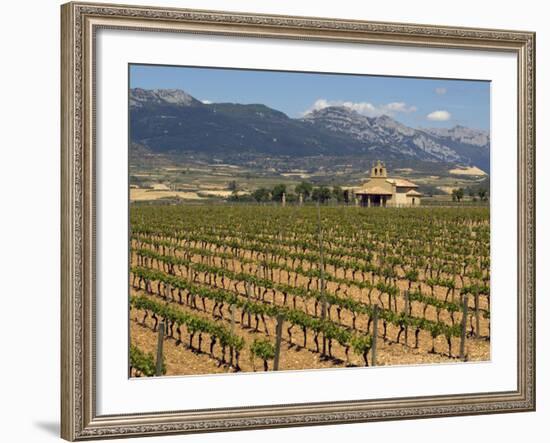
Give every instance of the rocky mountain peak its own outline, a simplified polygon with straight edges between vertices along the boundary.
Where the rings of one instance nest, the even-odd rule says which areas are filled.
[[[202,103],[181,89],[156,89],[148,90],[140,88],[134,88],[130,90],[130,107],[142,107],[145,103],[150,104],[166,104],[182,106],[186,106],[201,105]]]
[[[425,129],[425,132],[437,137],[450,140],[454,142],[464,143],[475,146],[484,147],[489,147],[489,132],[477,129],[469,128],[461,125],[457,125],[451,128],[431,128]]]
[[[403,135],[409,136],[413,136],[417,132],[413,129],[399,122],[387,115],[384,114],[380,116],[373,119],[375,124],[379,126],[388,130],[395,131]]]
[[[313,120],[317,119],[334,117],[337,118],[341,117],[352,118],[357,118],[359,119],[366,118],[354,110],[348,107],[344,106],[328,106],[320,109],[316,109],[307,113],[303,118],[303,120]]]

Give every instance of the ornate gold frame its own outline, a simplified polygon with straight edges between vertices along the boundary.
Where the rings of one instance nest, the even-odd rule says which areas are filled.
[[[61,436],[70,441],[102,438],[327,424],[524,411],[533,411],[535,407],[535,34],[530,32],[464,28],[281,16],[99,4],[69,3],[62,6],[61,70],[62,74],[62,207],[61,398]],[[95,202],[94,169],[94,35],[98,28],[198,33],[279,38],[471,49],[513,52],[518,60],[518,382],[516,391],[442,396],[237,408],[217,409],[108,416],[98,416],[95,411],[94,345],[95,245],[94,206]]]

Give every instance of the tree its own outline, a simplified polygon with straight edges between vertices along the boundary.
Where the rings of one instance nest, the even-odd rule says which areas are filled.
[[[286,202],[289,203],[294,203],[298,201],[298,196],[294,193],[287,193],[286,196]]]
[[[232,191],[234,192],[238,190],[238,185],[236,181],[234,180],[233,180],[229,182],[227,186],[228,190]]]
[[[325,186],[314,188],[312,194],[312,199],[315,201],[319,201],[320,203],[324,203],[330,199],[332,194],[330,189],[329,188]]]
[[[341,187],[336,185],[337,186],[333,186],[332,193],[333,198],[335,198],[339,203],[345,201],[345,196],[344,192]]]
[[[480,188],[478,191],[478,195],[481,201],[485,201],[488,200],[488,193],[486,189]]]
[[[453,201],[457,201],[459,202],[463,199],[464,195],[464,189],[462,188],[457,188],[459,189],[454,189],[452,192],[452,197]]]
[[[258,188],[252,193],[252,197],[258,202],[265,202],[269,200],[270,194],[269,190],[265,188]]]
[[[254,201],[253,195],[249,193],[241,193],[238,191],[233,191],[229,197],[227,199],[228,201],[233,202],[250,202]]]
[[[239,199],[239,195],[237,190],[233,190],[231,194],[227,199],[229,201],[238,201]]]
[[[272,200],[275,201],[282,201],[282,195],[286,193],[286,185],[284,184],[279,184],[275,185],[272,191]]]
[[[296,194],[302,194],[304,199],[305,200],[306,200],[310,197],[311,197],[313,190],[313,186],[310,182],[303,181],[295,187],[295,190]]]

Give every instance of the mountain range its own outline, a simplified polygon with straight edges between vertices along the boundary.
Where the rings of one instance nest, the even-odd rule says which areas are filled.
[[[181,89],[162,89],[148,90],[137,88],[130,90],[129,100],[131,142],[145,147],[154,153],[197,153],[213,155],[241,155],[306,157],[317,156],[359,156],[386,161],[413,160],[469,166],[476,166],[489,173],[490,153],[490,141],[488,132],[461,126],[450,128],[411,128],[386,115],[368,117],[344,106],[332,106],[310,112],[300,118],[290,118],[284,113],[261,104],[204,103]]]

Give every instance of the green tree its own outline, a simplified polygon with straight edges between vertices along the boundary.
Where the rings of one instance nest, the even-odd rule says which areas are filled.
[[[284,184],[279,184],[275,185],[272,191],[272,200],[275,201],[281,201],[282,199],[282,195],[287,192],[286,191],[286,185]]]
[[[478,191],[478,195],[481,201],[485,201],[488,200],[488,193],[486,189],[480,188]]]
[[[257,189],[252,193],[252,197],[258,202],[265,202],[269,200],[270,194],[269,190],[265,188],[262,187]]]
[[[313,190],[313,185],[307,181],[303,181],[295,187],[295,190],[296,194],[302,194],[304,199],[305,200],[306,200],[311,197]]]
[[[298,196],[294,193],[287,193],[286,196],[286,202],[289,203],[294,203],[298,201]]]
[[[337,186],[333,186],[332,193],[333,198],[334,198],[340,203],[345,201],[345,196],[344,192],[341,187],[336,185]]]
[[[233,191],[233,192],[238,191],[238,185],[236,181],[234,180],[233,180],[229,182],[227,186],[228,190]]]
[[[322,187],[317,187],[313,189],[312,195],[312,199],[315,201],[319,201],[320,203],[324,203],[330,199],[332,194],[331,190],[328,187],[324,186],[320,186]]]
[[[452,197],[453,201],[457,201],[459,202],[463,199],[464,195],[464,189],[462,188],[457,188],[459,189],[454,189],[452,192]]]
[[[228,201],[235,202],[250,202],[254,201],[253,195],[249,193],[241,193],[238,191],[233,191],[229,197],[227,199]]]

